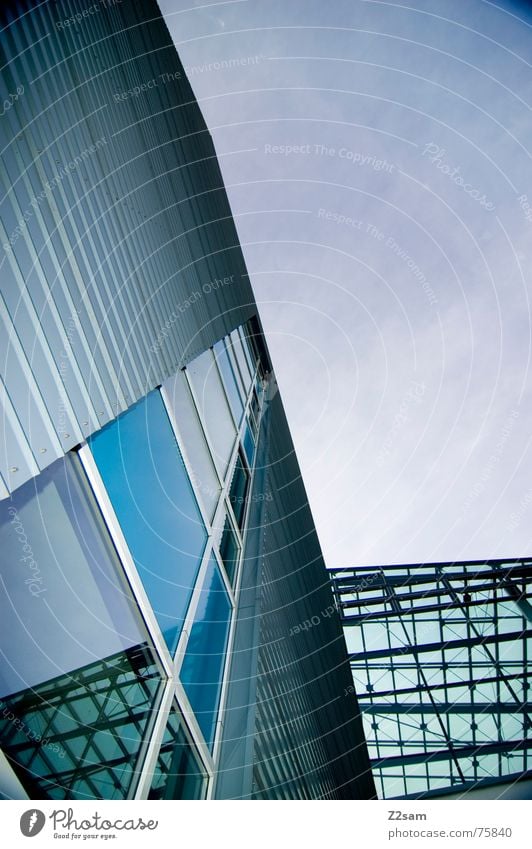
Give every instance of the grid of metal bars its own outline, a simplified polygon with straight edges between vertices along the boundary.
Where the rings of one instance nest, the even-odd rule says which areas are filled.
[[[331,572],[335,596],[345,630],[354,684],[363,717],[377,787],[382,798],[422,795],[447,788],[457,791],[487,780],[515,780],[530,769],[532,748],[529,656],[532,637],[532,559],[518,559],[344,568]]]

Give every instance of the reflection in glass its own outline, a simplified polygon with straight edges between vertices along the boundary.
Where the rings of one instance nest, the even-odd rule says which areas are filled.
[[[172,653],[176,647],[207,539],[207,533],[159,391],[155,390],[90,439],[91,449],[142,581],[169,649]]]
[[[161,683],[160,672],[146,643],[146,632],[76,454],[68,454],[17,490],[10,499],[0,502],[0,531],[2,616],[0,620],[1,661],[0,666],[0,743],[19,778],[31,797],[63,799],[92,798],[124,798],[129,794]]]
[[[236,378],[231,364],[229,360],[228,353],[222,340],[214,345],[214,352],[217,363],[221,373],[227,397],[231,407],[237,427],[240,425],[244,409],[244,403],[240,393]]]
[[[36,478],[20,487],[11,498],[0,502],[1,601],[0,638],[3,659],[0,663],[0,697],[5,696],[36,685],[143,642],[145,634],[122,569],[76,455],[70,454],[48,467]]]
[[[206,774],[200,765],[199,759],[188,740],[178,711],[175,706],[170,714],[161,745],[148,798],[152,799],[183,800],[196,800],[205,798],[206,782]]]
[[[186,693],[208,746],[212,748],[215,735],[217,715],[221,691],[231,612],[231,604],[215,559],[211,556],[180,674]]]
[[[214,360],[213,352],[209,349],[188,364],[186,370],[192,385],[200,414],[204,423],[212,449],[215,463],[220,473],[221,477],[225,477],[234,446],[236,435],[236,428],[230,410],[222,381]]]
[[[249,418],[247,418],[243,434],[242,444],[249,467],[252,467],[255,448],[255,442],[251,427]]]
[[[233,587],[237,569],[239,554],[239,548],[235,532],[231,521],[227,515],[225,522],[219,548],[221,558],[224,564],[225,570],[231,584]]]
[[[230,341],[228,341],[228,345],[230,345],[238,364],[246,389],[249,390],[252,380],[254,372],[245,353],[243,344],[239,334],[237,331],[233,331],[230,335]]]
[[[139,771],[136,766],[150,731],[158,702],[157,696],[161,683],[159,671],[151,652],[145,645],[132,648],[3,699],[0,705],[0,738],[3,749],[15,772],[31,798],[50,799],[123,799],[131,795]]]
[[[221,489],[218,476],[209,450],[184,371],[179,371],[176,375],[170,378],[164,383],[164,387],[169,405],[175,417],[181,439],[181,444],[186,447],[186,455],[191,471],[191,477],[199,497],[202,501],[209,520],[213,517]]]
[[[240,453],[237,455],[235,468],[229,492],[229,498],[238,526],[242,531],[245,513],[247,494],[249,482],[249,474]]]

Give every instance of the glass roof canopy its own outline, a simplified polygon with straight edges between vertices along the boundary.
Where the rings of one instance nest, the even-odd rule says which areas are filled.
[[[376,786],[381,797],[427,796],[446,789],[454,794],[480,783],[517,780],[532,769],[532,733],[529,658],[532,654],[532,559],[520,559],[343,568],[331,572],[335,596],[344,626],[357,698],[362,712]]]

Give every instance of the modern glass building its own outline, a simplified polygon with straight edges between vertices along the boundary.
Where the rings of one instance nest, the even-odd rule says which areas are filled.
[[[375,792],[359,709],[353,696],[345,639],[322,556],[212,142],[160,12],[152,0],[60,0],[56,2],[4,4],[2,11],[0,266],[2,442],[0,448],[0,791],[4,798],[71,799],[314,799],[371,798]]]
[[[532,560],[522,559],[348,568],[332,572],[334,587],[346,634],[355,690],[361,707],[378,794],[385,798],[427,798],[440,796],[462,798],[532,798],[532,731],[529,660],[532,652]]]

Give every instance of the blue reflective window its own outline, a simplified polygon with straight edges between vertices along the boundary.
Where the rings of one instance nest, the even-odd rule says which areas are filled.
[[[211,556],[180,674],[181,679],[193,710],[208,745],[212,748],[214,740],[229,630],[231,611],[231,603],[215,559]]]
[[[198,757],[188,739],[179,713],[174,705],[170,714],[159,752],[148,799],[171,799],[196,800],[204,798],[206,786],[206,774],[201,765]]]
[[[90,439],[91,449],[144,586],[167,644],[172,653],[176,648],[206,543],[207,534],[160,392],[155,390]]]

